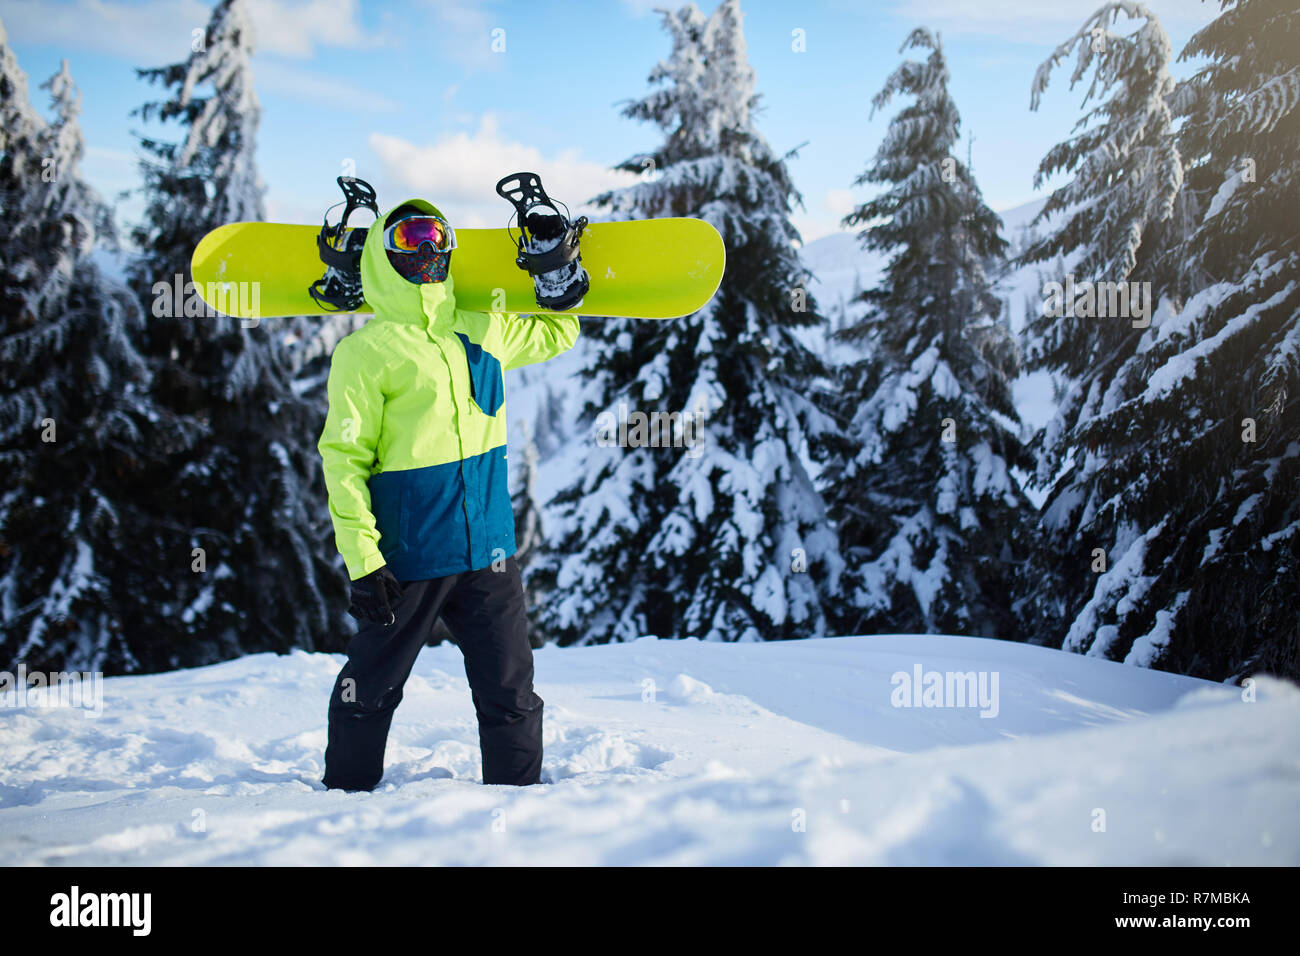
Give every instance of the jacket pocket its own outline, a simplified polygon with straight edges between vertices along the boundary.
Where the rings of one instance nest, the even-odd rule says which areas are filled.
[[[465,349],[471,387],[471,396],[476,406],[487,415],[494,416],[499,412],[504,400],[504,388],[503,371],[500,361],[477,344],[471,342],[465,334],[456,332]]]

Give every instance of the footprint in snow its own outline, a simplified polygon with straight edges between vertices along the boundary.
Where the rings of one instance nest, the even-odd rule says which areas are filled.
[[[542,781],[548,783],[588,773],[611,772],[635,774],[645,770],[652,770],[672,759],[674,755],[658,748],[630,740],[621,734],[608,732],[593,728],[584,728],[560,733],[545,747]]]

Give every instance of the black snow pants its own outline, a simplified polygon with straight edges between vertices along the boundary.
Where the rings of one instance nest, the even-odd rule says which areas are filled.
[[[362,623],[346,649],[348,659],[337,678],[328,706],[328,736],[323,783],[329,789],[372,790],[382,778],[386,742],[392,718],[415,660],[441,614],[462,653],[478,721],[484,784],[526,785],[540,782],[543,701],[534,691],[532,650],[528,639],[520,572],[513,555],[499,572],[489,568],[427,580],[403,582],[403,596],[392,609],[396,619],[392,625]]]

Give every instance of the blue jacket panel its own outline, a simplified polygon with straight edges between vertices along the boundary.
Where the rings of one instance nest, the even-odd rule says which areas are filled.
[[[509,491],[506,446],[502,445],[485,453],[454,462],[413,469],[381,472],[371,476],[368,482],[372,509],[380,536],[379,549],[398,581],[424,580],[482,568],[516,553],[514,519]]]

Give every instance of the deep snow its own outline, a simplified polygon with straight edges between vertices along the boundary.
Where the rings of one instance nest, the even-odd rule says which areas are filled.
[[[104,681],[103,715],[94,718],[75,708],[0,708],[0,864],[1285,864],[1300,864],[1300,689],[1262,677],[1252,703],[1236,688],[1038,647],[972,638],[891,635],[747,645],[657,640],[536,652],[538,693],[546,700],[544,784],[528,788],[482,786],[473,710],[458,650],[449,644],[423,650],[394,720],[384,781],[373,794],[326,792],[320,784],[326,701],[343,656],[316,653],[260,654],[206,668]],[[979,707],[893,707],[893,675],[915,669],[997,674],[997,716],[981,717]]]

